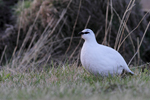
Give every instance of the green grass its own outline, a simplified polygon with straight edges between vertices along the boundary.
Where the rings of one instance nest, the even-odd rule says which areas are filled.
[[[6,100],[59,100],[110,100],[149,100],[150,96],[150,74],[148,73],[142,73],[137,69],[133,71],[137,74],[133,76],[126,76],[125,78],[121,78],[120,76],[101,78],[103,77],[96,77],[92,75],[87,73],[83,68],[74,66],[72,65],[73,66],[69,66],[57,68],[51,68],[45,71],[40,72],[36,71],[27,73],[23,72],[18,72],[13,69],[10,69],[6,68],[0,71],[0,95],[1,99]]]

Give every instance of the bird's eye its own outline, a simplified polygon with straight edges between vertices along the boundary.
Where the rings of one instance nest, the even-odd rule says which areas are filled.
[[[88,34],[90,32],[85,32],[85,34]]]

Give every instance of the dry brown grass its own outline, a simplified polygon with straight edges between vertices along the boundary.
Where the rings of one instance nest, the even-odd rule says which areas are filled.
[[[98,42],[113,47],[121,52],[128,62],[134,53],[136,53],[136,48],[139,52],[139,47],[144,47],[146,44],[146,39],[141,39],[147,24],[145,17],[141,11],[138,7],[137,1],[133,0],[117,1],[113,0],[107,1],[99,0],[64,0],[60,2],[59,0],[34,0],[33,2],[23,2],[20,8],[24,8],[24,9],[18,10],[18,20],[17,24],[18,26],[18,30],[16,42],[16,46],[14,50],[10,65],[7,66],[17,67],[17,69],[21,69],[25,70],[29,68],[34,69],[45,66],[53,60],[58,65],[63,63],[70,62],[79,61],[79,55],[80,49],[82,45],[82,41],[76,33],[87,27],[92,29],[96,34]],[[137,44],[137,36],[142,44],[143,41],[143,45]],[[29,4],[27,8],[23,6]],[[138,52],[138,58],[141,54]]]

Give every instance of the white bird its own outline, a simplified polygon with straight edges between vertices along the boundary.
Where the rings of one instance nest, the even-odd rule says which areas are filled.
[[[91,73],[95,75],[107,76],[110,75],[121,75],[123,71],[128,72],[126,73],[134,74],[128,67],[128,66],[124,59],[119,52],[112,48],[107,46],[102,45],[97,43],[94,32],[90,29],[85,29],[81,32],[78,33],[82,35],[81,36],[85,41],[81,50],[80,59],[83,66],[83,67]]]

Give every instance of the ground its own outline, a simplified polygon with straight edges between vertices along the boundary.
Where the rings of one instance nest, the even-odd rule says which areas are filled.
[[[6,100],[50,100],[48,99],[55,100],[121,100],[149,100],[150,96],[150,75],[147,69],[143,74],[140,69],[134,68],[131,69],[135,72],[136,75],[132,76],[120,77],[121,76],[107,77],[96,77],[88,73],[81,67],[76,67],[75,65],[69,66],[71,65],[66,65],[66,66],[55,68],[51,68],[41,72],[36,71],[32,72],[18,72],[12,69],[8,68],[1,70],[0,75],[0,95],[1,99]]]

